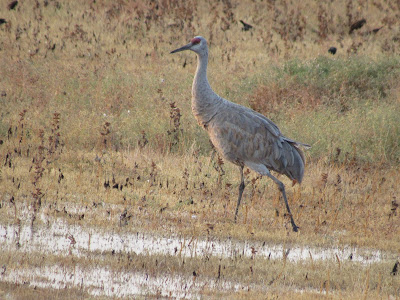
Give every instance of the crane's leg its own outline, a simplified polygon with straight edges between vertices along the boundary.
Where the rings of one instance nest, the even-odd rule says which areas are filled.
[[[234,220],[236,224],[238,212],[242,196],[245,186],[244,179],[243,168],[244,168],[243,166],[239,166],[240,170],[241,178],[241,182],[239,186],[239,193],[237,203],[235,214]]]
[[[285,190],[284,184],[275,177],[269,172],[265,174],[274,181],[278,186],[283,196],[284,201],[286,206],[286,208],[291,220],[291,224],[294,232],[296,232],[298,231],[298,227],[295,223],[291,212],[289,206],[286,195]]]

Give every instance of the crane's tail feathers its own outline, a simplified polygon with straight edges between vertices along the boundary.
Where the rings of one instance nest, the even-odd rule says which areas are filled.
[[[294,147],[294,148],[300,156],[303,163],[303,169],[305,165],[305,159],[303,151],[298,147],[299,146],[295,144]]]
[[[296,142],[295,141],[296,146],[301,146],[306,150],[310,149],[311,147],[312,146],[307,144]]]
[[[293,181],[293,185],[297,183],[301,183],[303,178],[304,172],[305,163],[305,159],[304,155],[302,151],[297,143],[289,143],[292,147],[292,151],[291,151],[293,159],[292,163],[290,163],[286,166],[285,170],[285,174]]]
[[[295,141],[289,138],[284,137],[284,141],[285,140],[291,144],[292,144],[297,147],[300,146],[304,148],[306,150],[311,148],[311,146],[307,144]]]

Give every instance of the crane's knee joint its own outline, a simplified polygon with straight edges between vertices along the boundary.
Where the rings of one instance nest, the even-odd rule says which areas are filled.
[[[278,184],[279,190],[282,192],[286,191],[285,190],[284,184],[281,182],[279,183]]]

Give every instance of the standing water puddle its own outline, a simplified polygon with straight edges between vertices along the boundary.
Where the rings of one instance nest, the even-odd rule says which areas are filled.
[[[287,247],[280,245],[269,245],[258,242],[246,242],[229,239],[222,240],[213,238],[205,239],[177,237],[161,237],[144,233],[116,233],[102,231],[96,228],[87,229],[79,226],[54,223],[52,226],[37,228],[33,231],[30,226],[0,225],[0,250],[17,251],[21,253],[29,253],[34,252],[48,255],[85,257],[90,253],[134,253],[144,255],[158,255],[188,257],[206,257],[229,258],[257,256],[272,260],[279,260],[285,258],[292,262],[297,262],[310,259],[314,260],[351,260],[363,264],[379,262],[385,259],[385,255],[379,251],[365,250],[349,247],[337,248]],[[29,267],[22,269],[8,270],[0,275],[0,281],[19,283],[29,283],[29,285],[47,288],[63,288],[70,287],[83,288],[91,294],[118,297],[137,295],[157,294],[161,296],[179,298],[196,297],[197,293],[205,288],[223,290],[245,290],[251,287],[222,280],[213,280],[203,281],[186,276],[170,275],[151,277],[147,273],[119,271],[115,272],[103,267],[91,268],[69,267],[56,265],[51,267]]]
[[[229,290],[233,291],[248,290],[248,287],[243,287],[237,283],[233,283],[229,281],[215,279],[206,281],[198,280],[192,277],[173,275],[152,276],[146,273],[140,272],[111,271],[106,268],[84,269],[79,267],[71,268],[63,266],[54,266],[50,267],[39,268],[29,267],[22,270],[14,270],[5,274],[0,276],[1,281],[24,284],[28,284],[35,287],[61,289],[72,287],[84,289],[92,295],[98,296],[121,297],[130,297],[136,295],[157,295],[165,297],[182,298],[199,298],[198,293],[206,288],[211,289],[216,289],[225,291]]]
[[[122,252],[149,255],[157,254],[168,255],[177,255],[188,257],[214,256],[224,258],[241,256],[250,257],[256,253],[257,257],[262,256],[272,260],[285,258],[293,262],[309,259],[320,260],[338,259],[343,260],[350,259],[355,262],[366,263],[380,262],[384,258],[380,251],[360,249],[349,247],[320,248],[314,247],[286,247],[282,245],[270,245],[259,242],[245,242],[229,239],[223,240],[211,238],[207,240],[194,238],[174,237],[160,237],[144,233],[118,233],[106,232],[96,229],[89,229],[74,225],[54,224],[47,228],[39,228],[32,231],[29,226],[18,227],[14,225],[0,225],[0,243],[2,249],[15,249],[16,241],[20,244],[19,251],[29,252],[34,251],[57,255],[67,255],[72,254],[79,257],[89,252]]]

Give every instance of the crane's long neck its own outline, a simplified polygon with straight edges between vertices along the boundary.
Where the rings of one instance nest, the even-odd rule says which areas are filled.
[[[197,68],[193,83],[192,90],[192,111],[199,123],[203,125],[209,121],[215,114],[221,101],[221,99],[212,89],[208,81],[207,76],[208,54],[208,50],[198,54],[197,53],[198,61]]]

